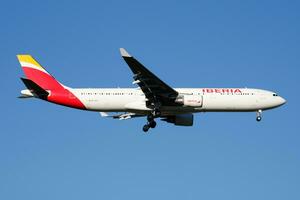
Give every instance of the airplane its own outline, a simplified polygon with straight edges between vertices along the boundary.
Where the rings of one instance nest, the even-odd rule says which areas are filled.
[[[163,121],[179,126],[192,126],[194,119],[194,113],[207,112],[256,112],[256,120],[261,122],[262,116],[262,111],[272,109],[280,106],[286,103],[286,100],[274,92],[260,89],[242,88],[174,88],[168,85],[127,52],[124,48],[120,48],[121,55],[133,73],[133,84],[138,86],[138,88],[74,88],[68,87],[59,82],[49,73],[30,55],[16,55],[25,74],[26,78],[21,78],[27,89],[21,91],[21,98],[36,98],[60,105],[83,110],[99,112],[102,117],[110,117],[114,119],[124,120],[139,117],[145,117],[147,122],[142,129],[145,133],[151,128],[156,128],[156,119],[159,118]],[[116,112],[116,114],[109,115],[112,112]]]

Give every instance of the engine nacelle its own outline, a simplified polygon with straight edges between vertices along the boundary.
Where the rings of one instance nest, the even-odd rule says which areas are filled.
[[[172,123],[177,126],[192,126],[193,124],[193,114],[179,114],[181,115],[169,116],[167,118],[161,119],[164,121],[169,122],[167,123]]]
[[[203,97],[199,95],[180,95],[176,98],[175,102],[180,104],[184,106],[197,107],[202,107],[203,101]]]

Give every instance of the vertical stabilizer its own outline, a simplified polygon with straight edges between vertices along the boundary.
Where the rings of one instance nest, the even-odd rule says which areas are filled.
[[[37,84],[41,87],[46,90],[61,90],[65,88],[50,74],[30,55],[17,55],[17,57],[27,78],[31,80]]]

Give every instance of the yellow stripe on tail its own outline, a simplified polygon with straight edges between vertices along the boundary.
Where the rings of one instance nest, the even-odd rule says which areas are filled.
[[[22,66],[23,63],[28,63],[35,66],[36,67],[44,71],[46,71],[31,55],[17,55],[17,57],[19,61],[23,68],[23,64]]]

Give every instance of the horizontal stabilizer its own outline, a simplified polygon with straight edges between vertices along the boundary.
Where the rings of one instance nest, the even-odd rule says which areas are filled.
[[[30,96],[24,95],[23,94],[17,97],[21,99],[31,98],[34,96]]]
[[[21,91],[21,96],[17,97],[20,98],[31,98],[36,96],[29,90],[27,89]]]
[[[46,100],[49,94],[49,92],[48,92],[42,88],[37,84],[33,81],[29,79],[23,78],[21,78],[21,79],[25,85],[30,91],[32,93],[38,97],[38,98]]]

